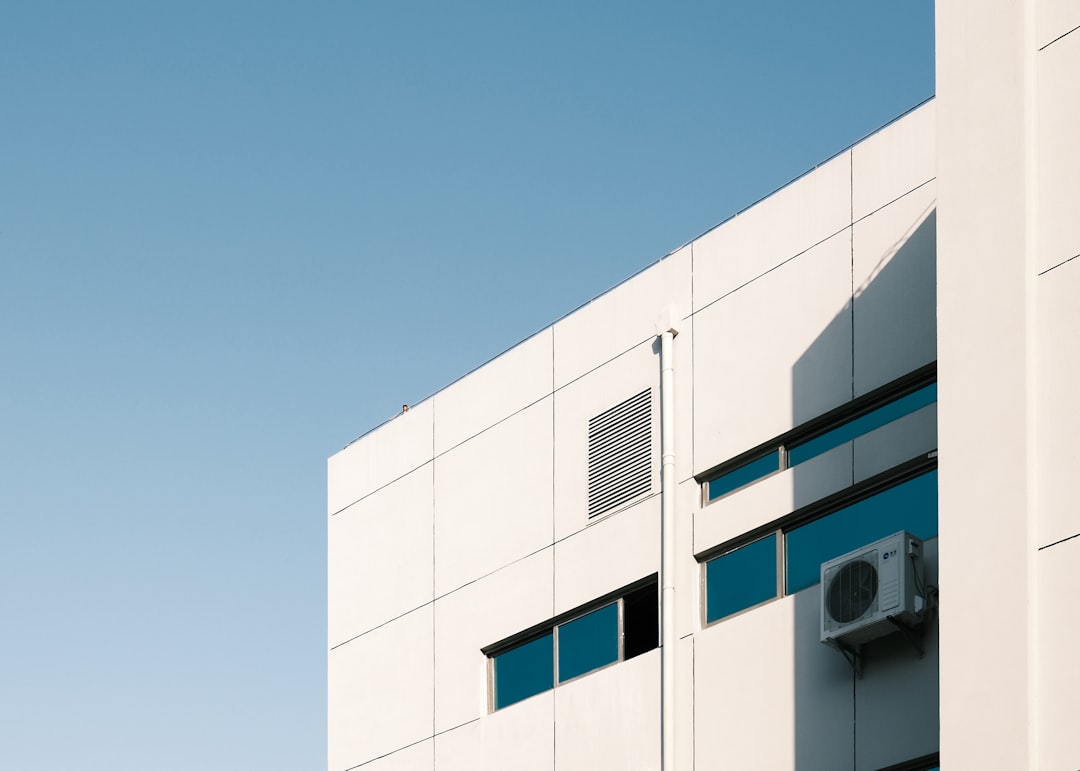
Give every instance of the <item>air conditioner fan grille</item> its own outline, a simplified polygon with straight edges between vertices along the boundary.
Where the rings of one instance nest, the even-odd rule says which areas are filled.
[[[843,565],[835,574],[827,587],[826,608],[831,618],[838,623],[849,623],[858,619],[871,608],[878,591],[878,576],[876,567],[863,559],[856,559]]]

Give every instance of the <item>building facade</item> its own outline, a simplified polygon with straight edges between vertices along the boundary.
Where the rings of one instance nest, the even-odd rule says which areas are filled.
[[[1080,354],[1080,220],[1075,214],[1080,158],[1072,133],[1080,115],[1080,11],[1074,2],[938,3],[938,96],[345,448],[329,460],[329,770],[557,769],[1079,769],[1080,666],[1073,652],[1080,614],[1071,590],[1080,575],[1080,512],[1067,494],[1078,473]],[[872,580],[837,578],[895,533],[902,533],[901,594],[913,612],[889,611],[886,563]],[[878,636],[855,628],[876,612]]]

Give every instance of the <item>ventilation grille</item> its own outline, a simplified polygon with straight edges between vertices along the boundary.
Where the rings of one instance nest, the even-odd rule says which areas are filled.
[[[588,424],[588,516],[593,517],[610,510],[650,490],[652,482],[652,389],[646,389],[591,419]]]

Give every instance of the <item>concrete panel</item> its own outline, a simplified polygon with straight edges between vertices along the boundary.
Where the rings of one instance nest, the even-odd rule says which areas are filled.
[[[483,768],[483,722],[480,718],[456,728],[434,736],[435,752],[435,768],[439,771],[476,771]]]
[[[696,348],[694,356],[694,460],[697,474],[851,399],[851,260],[849,231],[843,232],[698,313],[694,319]]]
[[[556,323],[554,327],[555,388],[561,387],[628,350],[657,336],[657,321],[668,307],[672,307],[674,320],[680,320],[690,315],[690,293],[691,289],[690,248],[684,247]]]
[[[547,546],[552,543],[552,401],[550,397],[522,411],[435,459],[435,572],[436,594],[441,595]]]
[[[921,409],[854,440],[855,454],[855,482],[862,481],[919,455],[928,453],[937,448],[937,405],[933,404]]]
[[[656,496],[615,515],[599,521],[554,545],[555,583],[555,614],[567,611],[658,571],[660,566],[660,497]]]
[[[1039,79],[1037,105],[1038,157],[1038,240],[1037,270],[1041,272],[1080,254],[1080,221],[1076,208],[1076,194],[1080,187],[1080,147],[1076,140],[1076,128],[1080,123],[1080,49],[1080,34],[1073,33],[1038,54],[1038,73]]]
[[[1080,585],[1080,537],[1038,551],[1036,559],[1039,592],[1037,616],[1038,621],[1037,718],[1040,768],[1049,769],[1080,769],[1080,733],[1076,729],[1076,718],[1080,713],[1080,658],[1076,657],[1077,633],[1080,628],[1080,605],[1076,600],[1075,586]]]
[[[435,724],[438,733],[488,714],[487,660],[480,649],[553,617],[553,550],[549,548],[541,553],[530,556],[437,600],[435,604]]]
[[[871,215],[853,226],[855,395],[860,396],[936,359],[936,185],[930,183]]]
[[[587,497],[588,493],[588,420],[645,389],[652,389],[653,433],[653,474],[652,493],[659,492],[659,447],[660,435],[659,412],[659,391],[660,369],[658,346],[651,339],[556,392],[554,440],[559,450],[555,458],[555,539],[561,539],[584,528],[588,521]]]
[[[693,550],[696,554],[727,541],[792,511],[794,471],[789,469],[766,478],[706,505],[694,514],[694,539]]]
[[[434,739],[429,739],[366,764],[362,766],[363,771],[430,771],[435,768],[434,747]]]
[[[523,342],[441,391],[433,397],[435,411],[434,436],[435,453],[440,454],[544,397],[552,393],[552,330],[548,328]]]
[[[1080,27],[1080,5],[1074,0],[1037,0],[1037,44],[1039,48],[1046,46],[1056,39],[1073,31]]]
[[[554,712],[552,691],[533,697],[510,707],[437,736],[435,742],[436,767],[437,771],[531,771],[551,771],[554,767]]]
[[[773,475],[710,503],[695,515],[694,532],[694,552],[698,553],[776,519],[852,484],[852,444],[849,442],[795,467]]]
[[[730,768],[735,769],[786,769],[795,767],[795,713],[793,653],[794,623],[794,600],[788,597],[723,621],[698,633],[695,642],[695,673],[699,687],[695,688],[696,769]],[[755,667],[751,662],[766,662]]]
[[[346,769],[398,750],[432,736],[434,679],[433,666],[433,611],[429,605],[328,652],[328,768]]]
[[[562,769],[603,769],[607,771],[643,771],[660,768],[660,650],[658,649],[561,686],[555,690],[555,767]]]
[[[1080,392],[1080,261],[1075,260],[1037,278],[1037,319],[1038,353],[1035,366],[1036,452],[1039,461],[1036,467],[1036,478],[1039,492],[1036,545],[1045,545],[1080,532],[1080,508],[1076,504],[1077,471],[1080,467],[1080,412],[1077,408],[1077,396]]]
[[[864,647],[865,661],[863,676],[855,681],[856,771],[871,771],[939,750],[939,689],[938,624],[935,617],[927,625],[927,635],[921,640],[925,653],[921,659],[909,642],[898,634],[872,641]],[[937,584],[937,538],[925,542],[924,553],[929,584]]]
[[[848,227],[851,221],[851,175],[850,154],[845,152],[706,234],[693,243],[694,261],[694,311],[698,310]]]
[[[421,466],[432,458],[433,424],[432,400],[428,400],[399,415],[328,459],[328,513],[333,514],[392,481]]]
[[[852,768],[855,750],[854,743],[854,670],[842,654],[820,642],[820,584],[792,595],[795,622],[794,629],[795,769],[802,771],[838,771]]]
[[[363,499],[355,505],[330,518],[328,525],[328,638],[330,645],[336,645],[433,600],[432,573],[432,468],[427,464]],[[393,576],[393,591],[386,591],[387,576]]]
[[[936,123],[936,103],[931,101],[901,118],[852,148],[851,154],[852,192],[852,219],[856,222],[934,178],[936,171],[935,135]]]
[[[850,486],[853,482],[853,444],[848,442],[802,463],[790,469],[791,479],[791,510],[796,510]]]
[[[1033,766],[1032,701],[1030,591],[1031,529],[1027,509],[1034,480],[1030,478],[1029,365],[1036,352],[1026,347],[1031,335],[1029,228],[1024,212],[1031,202],[1029,158],[1031,120],[1023,74],[1032,54],[1027,25],[1028,3],[935,3],[938,130],[938,373],[940,469],[939,484],[941,571],[948,612],[940,631],[942,768],[951,769],[1025,769]],[[972,630],[984,630],[988,620],[999,617],[1005,607],[1009,618],[973,640]],[[972,720],[972,705],[978,705],[979,720]]]

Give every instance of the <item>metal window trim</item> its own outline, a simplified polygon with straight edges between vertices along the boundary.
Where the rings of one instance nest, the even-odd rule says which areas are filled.
[[[844,508],[875,496],[888,490],[938,469],[938,461],[936,450],[928,453],[921,453],[916,457],[840,491],[805,506],[784,518],[782,529],[785,536],[792,531],[810,523],[828,516]]]
[[[546,622],[534,626],[481,649],[481,653],[486,657],[488,715],[504,708],[496,706],[496,674],[495,661],[498,656],[551,633],[552,637],[552,690],[604,669],[625,661],[625,598],[632,593],[653,586],[659,598],[659,577],[656,572],[557,616]],[[559,627],[615,603],[617,608],[617,659],[560,682],[558,670],[559,664]],[[522,700],[547,692],[547,688]]]
[[[482,648],[481,652],[486,656],[493,658],[543,635],[557,626],[587,614],[629,594],[652,585],[658,586],[658,573],[653,573],[574,608]]]
[[[785,595],[778,594],[767,599],[727,615],[723,616],[712,621],[706,620],[702,629],[707,629],[730,620],[738,617],[742,615],[778,601],[784,599]]]
[[[486,656],[488,679],[488,715],[499,710],[527,700],[553,689],[558,681],[553,681],[552,686],[501,707],[496,704],[497,686],[497,675],[496,660],[497,656],[544,637],[546,633],[539,633],[520,643],[504,650],[494,655]],[[553,639],[553,651],[555,648],[556,632],[553,628],[546,631],[551,634]],[[557,664],[557,657],[552,663],[554,668]]]
[[[623,649],[622,640],[624,628],[623,623],[622,602],[623,598],[619,597],[616,601],[617,609],[617,657],[613,660],[594,668],[588,670],[566,680],[559,680],[558,671],[558,629],[563,626],[603,608],[607,607],[613,603],[606,603],[590,610],[575,617],[562,622],[556,627],[555,668],[555,688],[571,683],[596,672],[610,667],[623,661]]]
[[[553,675],[552,690],[560,685],[559,674],[559,630],[560,626],[557,625],[552,628],[553,646],[553,660],[552,671]]]
[[[708,559],[700,561],[701,576],[700,583],[700,618],[703,629],[708,628],[781,599],[786,596],[783,590],[784,586],[783,579],[784,568],[782,560],[783,554],[783,548],[782,544],[785,540],[783,533],[778,527],[757,538],[727,550]],[[735,612],[710,621],[708,617],[707,598],[707,563],[757,542],[761,541],[770,536],[776,536],[776,555],[777,563],[776,578],[777,582],[773,596]]]
[[[785,435],[783,443],[789,448],[794,448],[875,411],[937,382],[937,363],[933,362],[869,392],[849,402],[803,424]]]
[[[621,659],[616,659],[577,675],[571,678],[556,683],[556,687],[562,687],[602,670],[606,669],[621,663]]]
[[[802,526],[826,517],[846,507],[870,498],[938,469],[938,454],[936,450],[920,456],[793,512],[695,555],[699,563],[699,622],[704,629],[794,594],[787,591],[787,535]],[[707,565],[711,561],[762,540],[774,534],[777,540],[776,592],[773,597],[711,621],[707,614]]]
[[[824,413],[774,438],[762,443],[695,476],[695,480],[702,486],[702,503],[708,505],[790,467],[787,456],[789,450],[812,440],[921,389],[937,382],[937,361],[917,369],[848,402]],[[780,451],[779,469],[713,499],[708,498],[708,485],[710,481],[767,456],[773,451]]]
[[[495,697],[496,684],[495,679],[496,675],[494,663],[494,657],[485,657],[486,661],[487,675],[487,713],[492,713],[496,710]]]
[[[782,530],[778,530],[776,537],[776,568],[777,590],[776,597],[779,598],[786,596],[786,539],[785,534]]]
[[[937,469],[938,459],[936,450],[917,456],[876,475],[797,509],[720,543],[702,550],[694,554],[695,559],[703,563],[761,539],[774,530],[782,531],[784,536],[795,529],[917,477]]]
[[[781,465],[776,469],[753,479],[738,487],[724,493],[713,498],[708,498],[708,487],[712,479],[705,481],[702,485],[704,497],[704,505],[708,505],[744,490],[749,487],[765,480],[787,470],[786,466]],[[776,452],[777,448],[773,448],[771,451],[760,457],[765,457],[772,452]],[[781,464],[786,458],[786,454],[781,453]]]
[[[713,623],[708,620],[707,613],[707,567],[705,561],[700,561],[698,565],[698,570],[699,574],[698,581],[698,630],[704,629]]]
[[[695,477],[703,489],[703,506],[728,496],[779,472],[786,469],[786,456],[781,445],[777,445],[777,440],[773,439],[754,447]],[[712,499],[708,497],[708,486],[710,482],[764,458],[779,450],[781,456],[777,469]]]
[[[625,661],[625,594],[617,600],[618,606],[617,610],[618,618],[617,655],[617,662]]]

